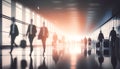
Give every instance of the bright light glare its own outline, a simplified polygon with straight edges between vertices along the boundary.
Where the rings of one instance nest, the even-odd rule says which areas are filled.
[[[69,37],[68,35],[68,40],[76,41],[80,41],[82,38],[82,36],[78,35],[70,35]]]
[[[82,47],[73,45],[69,47],[69,50],[70,54],[74,54],[73,55],[81,53],[81,48]]]

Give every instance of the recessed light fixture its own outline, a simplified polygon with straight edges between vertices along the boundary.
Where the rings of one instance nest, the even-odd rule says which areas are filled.
[[[55,1],[51,1],[56,4],[58,3],[60,3],[62,2],[57,0]]]
[[[37,7],[38,11],[40,8],[38,5]]]

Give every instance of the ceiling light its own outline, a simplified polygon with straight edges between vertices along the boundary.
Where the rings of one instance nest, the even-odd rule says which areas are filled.
[[[38,11],[40,8],[38,5],[37,7]]]

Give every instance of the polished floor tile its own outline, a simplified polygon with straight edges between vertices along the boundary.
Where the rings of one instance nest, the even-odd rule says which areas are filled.
[[[69,44],[65,46],[56,46],[58,47],[47,46],[46,51],[44,57],[43,54],[43,48],[41,47],[34,47],[34,48],[33,52],[31,56],[29,56],[29,47],[23,49],[19,47],[14,49],[12,53],[13,54],[9,54],[10,49],[2,49],[2,52],[0,58],[1,68],[4,69],[114,69],[114,66],[116,69],[120,69],[120,65],[119,58],[113,57],[110,56],[110,50],[108,49],[106,49],[102,51],[102,56],[100,53],[99,55],[99,50],[94,47],[96,46],[92,46],[90,49],[89,46],[87,50],[84,50],[83,45],[81,44]]]

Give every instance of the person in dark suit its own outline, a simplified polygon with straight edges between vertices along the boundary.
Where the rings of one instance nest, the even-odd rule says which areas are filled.
[[[114,30],[114,26],[110,32],[109,36],[111,48],[111,54],[114,54],[115,50],[115,46],[116,38],[116,31]]]
[[[37,33],[36,27],[37,26],[33,25],[33,19],[31,19],[31,25],[30,23],[27,30],[26,37],[28,35],[29,40],[30,44],[30,56],[31,56],[33,49],[33,45],[32,45],[34,37],[36,36],[36,31]]]
[[[10,31],[9,35],[11,36],[11,46],[10,55],[12,53],[13,47],[14,46],[18,47],[17,46],[15,42],[16,35],[17,37],[19,34],[18,28],[16,24],[15,23],[15,18],[13,17],[11,18],[12,22],[12,23],[10,27]]]
[[[102,43],[104,39],[104,36],[101,30],[100,31],[100,32],[98,36],[98,40],[100,44],[100,50],[102,50]]]
[[[45,28],[45,22],[43,22],[43,27],[40,28],[40,33],[39,31],[38,39],[41,39],[42,40],[43,50],[44,48],[43,55],[44,56],[46,45],[46,38],[48,38],[48,30],[46,26]]]
[[[115,46],[116,36],[116,31],[114,29],[114,27],[113,27],[109,35],[109,37],[111,41],[111,46]]]

